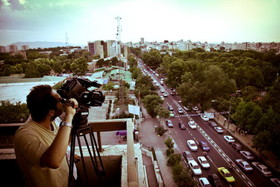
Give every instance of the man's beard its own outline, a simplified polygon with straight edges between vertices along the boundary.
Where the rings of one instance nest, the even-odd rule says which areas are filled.
[[[55,112],[54,116],[52,116],[51,120],[53,121],[55,118],[60,116],[63,112],[64,111],[60,109],[56,109]]]

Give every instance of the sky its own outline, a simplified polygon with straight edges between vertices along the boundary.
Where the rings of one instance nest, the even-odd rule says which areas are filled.
[[[211,43],[230,42],[280,42],[280,0],[0,0],[0,45],[7,45],[16,42],[32,42],[37,41],[66,42],[66,32],[69,44],[86,45],[88,41],[103,40],[112,40],[116,39],[117,24],[116,17],[121,17],[121,42],[138,42],[142,36],[147,41],[156,41],[161,42],[165,40],[173,41],[184,40],[207,42]]]

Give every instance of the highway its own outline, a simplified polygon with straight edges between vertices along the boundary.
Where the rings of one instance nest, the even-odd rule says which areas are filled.
[[[164,94],[159,91],[160,89],[164,89],[168,94],[164,99],[163,107],[167,109],[168,106],[172,106],[174,108],[173,113],[174,111],[175,116],[168,119],[172,121],[174,128],[168,128],[168,133],[173,139],[175,143],[175,149],[178,149],[181,153],[186,150],[191,151],[187,145],[186,141],[191,139],[195,141],[202,140],[208,143],[210,150],[206,157],[210,165],[210,169],[207,170],[202,168],[202,176],[196,176],[193,178],[197,181],[199,177],[206,177],[210,174],[215,173],[219,176],[224,186],[247,186],[251,187],[258,186],[256,187],[269,186],[274,186],[269,179],[263,176],[259,172],[255,170],[251,173],[245,173],[236,165],[235,160],[242,158],[240,154],[232,148],[232,146],[224,140],[223,136],[228,134],[224,128],[224,134],[218,134],[215,130],[199,117],[197,113],[193,112],[186,111],[182,106],[180,96],[176,95],[170,95],[171,91],[165,84],[160,85],[160,78],[150,69],[141,63],[141,61],[138,61],[138,66],[144,73],[152,78],[152,80],[156,80],[159,84],[158,88],[158,95],[160,96]],[[236,181],[232,184],[227,183],[218,173],[217,168],[222,167],[228,168],[228,164],[230,161],[234,164],[234,168],[230,171]],[[196,161],[198,156],[203,156],[203,152],[200,146],[197,152],[191,152]],[[197,124],[197,129],[191,129],[187,124],[189,120],[194,120]],[[178,125],[179,121],[180,122],[186,125],[186,130],[181,130]],[[178,106],[179,107],[183,108],[185,114],[179,114],[177,110]],[[188,166],[184,159],[186,166]]]

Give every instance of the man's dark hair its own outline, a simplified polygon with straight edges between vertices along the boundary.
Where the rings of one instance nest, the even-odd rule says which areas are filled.
[[[46,116],[48,114],[49,110],[56,109],[57,100],[52,94],[52,87],[48,85],[40,85],[32,88],[31,91],[27,97],[27,106],[31,115],[32,119],[37,122],[41,122]]]

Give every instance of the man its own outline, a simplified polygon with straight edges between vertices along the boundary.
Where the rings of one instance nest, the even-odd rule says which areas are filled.
[[[31,186],[64,187],[68,186],[69,167],[66,158],[66,153],[69,142],[71,131],[73,118],[76,112],[78,105],[77,101],[74,99],[70,99],[74,106],[67,106],[62,104],[60,95],[55,92],[49,85],[34,86],[27,97],[27,106],[31,115],[31,119],[24,125],[17,130],[14,138],[16,158],[20,168],[23,172],[25,178],[26,186]],[[65,110],[65,115],[59,127],[55,122],[63,112]]]

